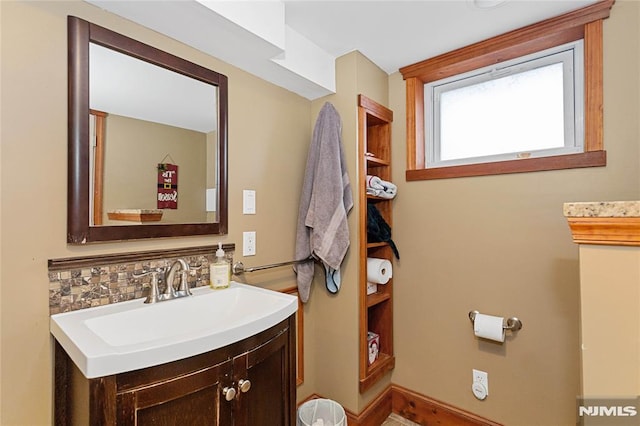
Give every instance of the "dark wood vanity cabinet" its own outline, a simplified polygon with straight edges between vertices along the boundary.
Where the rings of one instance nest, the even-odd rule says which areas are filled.
[[[295,355],[291,358],[294,362],[288,362],[285,349],[295,345],[287,345],[288,336],[282,334],[264,344],[233,359],[233,380],[239,390],[234,411],[234,425],[250,426],[295,425],[295,368],[288,370],[284,367],[284,363],[295,365]],[[244,387],[248,383],[251,387]]]
[[[279,324],[254,336],[226,347],[178,361],[134,371],[93,379],[86,379],[69,358],[60,345],[56,343],[55,425],[168,425],[191,426],[203,425],[278,426],[295,426],[295,322],[293,316]]]
[[[198,371],[182,374],[176,377],[167,378],[155,383],[127,383],[115,378],[116,398],[115,423],[119,425],[191,425],[232,424],[232,414],[231,401],[227,401],[221,395],[222,389],[231,387],[232,367],[232,361],[228,360],[218,364],[203,368]],[[98,405],[99,412],[112,410],[104,410]],[[97,392],[91,392],[92,396]]]

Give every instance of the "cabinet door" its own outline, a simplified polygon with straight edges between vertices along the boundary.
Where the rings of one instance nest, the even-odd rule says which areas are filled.
[[[238,409],[234,413],[234,426],[291,426],[295,424],[293,405],[295,401],[295,377],[291,363],[295,363],[295,355],[292,357],[290,337],[295,331],[290,330],[280,334],[262,345],[235,358],[233,367],[234,381],[238,390],[236,405]]]
[[[231,386],[232,366],[233,361],[229,360],[220,364],[144,387],[117,394],[117,416],[119,425],[147,425],[210,426],[215,425],[226,426],[232,424],[232,402],[227,401],[223,395],[223,388]]]

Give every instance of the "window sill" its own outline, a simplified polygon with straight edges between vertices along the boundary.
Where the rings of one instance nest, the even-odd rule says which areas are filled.
[[[606,151],[601,150],[582,153],[538,158],[534,158],[505,161],[425,169],[411,170],[406,170],[406,181],[442,179],[462,177],[482,176],[517,173],[591,167],[597,167],[606,166]]]

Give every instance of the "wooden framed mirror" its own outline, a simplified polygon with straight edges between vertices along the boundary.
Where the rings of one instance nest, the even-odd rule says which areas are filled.
[[[68,197],[67,242],[71,244],[164,237],[216,234],[227,234],[227,150],[228,98],[227,77],[219,73],[81,19],[69,16],[68,21]],[[161,79],[145,92],[142,87],[155,80],[156,75]],[[176,177],[173,181],[161,178],[168,175]],[[167,173],[168,165],[177,166]]]

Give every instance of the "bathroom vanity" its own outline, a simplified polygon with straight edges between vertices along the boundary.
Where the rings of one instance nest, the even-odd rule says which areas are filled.
[[[194,296],[149,305],[137,300],[55,315],[51,316],[51,332],[55,339],[55,425],[217,425],[286,426],[295,424],[296,360],[295,312],[297,297],[233,282],[229,289],[216,291],[205,288],[192,289]]]
[[[295,328],[293,316],[269,329],[232,345],[186,359],[134,371],[91,379],[87,379],[73,363],[60,344],[56,343],[56,372],[55,379],[56,399],[55,425],[166,425],[291,425],[295,424]]]

